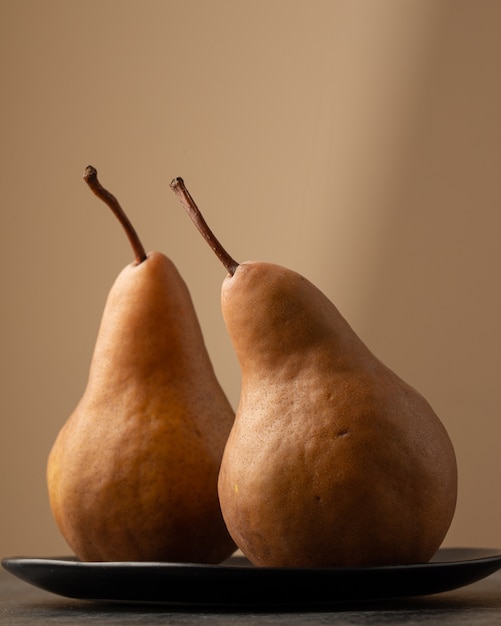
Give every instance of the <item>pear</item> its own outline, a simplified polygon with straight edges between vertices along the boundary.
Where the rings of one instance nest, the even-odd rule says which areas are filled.
[[[328,567],[393,565],[427,562],[440,546],[454,517],[457,489],[457,469],[454,448],[442,422],[422,395],[396,375],[370,351],[326,295],[299,273],[272,263],[250,261],[240,264],[227,254],[208,227],[181,179],[175,179],[170,185],[229,272],[222,285],[222,313],[241,368],[242,387],[234,424],[226,445],[219,476],[219,496],[224,519],[236,544],[254,565],[282,567]]]
[[[47,480],[50,503],[54,517],[66,541],[80,559],[86,561],[160,561],[218,563],[230,556],[236,548],[225,526],[218,501],[217,482],[222,453],[234,418],[234,413],[215,375],[188,289],[172,261],[159,252],[145,253],[135,232],[116,199],[99,184],[96,170],[89,165],[84,176],[91,189],[112,208],[125,229],[136,256],[136,260],[122,270],[109,292],[92,359],[87,385],[81,399],[55,440],[48,459]]]

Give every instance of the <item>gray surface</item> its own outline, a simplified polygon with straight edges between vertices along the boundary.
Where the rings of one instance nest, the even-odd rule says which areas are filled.
[[[82,624],[171,624],[175,625],[198,624],[248,625],[305,624],[319,625],[328,624],[348,625],[357,624],[405,624],[409,626],[416,624],[455,624],[482,625],[501,624],[501,571],[479,582],[452,592],[419,598],[366,605],[341,607],[335,611],[318,612],[246,612],[228,611],[224,612],[173,610],[163,607],[111,605],[70,600],[34,588],[2,570],[0,574],[0,623],[8,625],[53,624],[61,625]]]

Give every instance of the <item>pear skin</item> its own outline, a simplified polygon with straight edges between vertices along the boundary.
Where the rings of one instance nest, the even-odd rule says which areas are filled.
[[[123,269],[109,292],[93,355],[86,389],[74,411],[60,431],[49,455],[47,477],[51,509],[62,534],[76,555],[84,561],[161,561],[219,563],[236,549],[222,518],[217,491],[218,473],[223,451],[235,415],[215,375],[188,288],[172,261],[159,252],[151,252],[140,262],[132,263]]]
[[[372,354],[327,296],[300,274],[275,264],[251,261],[239,264],[227,254],[205,223],[181,179],[175,179],[170,185],[228,271],[222,287],[222,313],[241,368],[242,387],[235,420],[226,445],[219,474],[219,498],[226,525],[237,546],[255,565],[281,567],[323,567],[391,565],[427,562],[440,546],[453,520],[457,491],[457,464],[453,446],[445,428],[427,401]]]
[[[272,264],[245,262],[222,283],[222,312],[242,370],[242,387],[235,422],[227,443],[219,475],[219,497],[227,527],[240,548],[255,565],[308,567],[398,564],[428,562],[441,544],[454,516],[457,487],[457,470],[454,450],[445,428],[425,399],[374,356],[323,293],[298,273]]]

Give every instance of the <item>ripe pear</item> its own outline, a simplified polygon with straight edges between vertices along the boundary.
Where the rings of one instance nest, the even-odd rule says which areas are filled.
[[[122,270],[109,292],[93,355],[86,389],[76,408],[60,431],[49,455],[47,470],[48,491],[53,515],[66,541],[80,559],[87,561],[158,561],[218,563],[231,555],[235,547],[222,518],[217,491],[218,472],[225,443],[234,419],[234,413],[215,375],[188,288],[171,260],[159,252],[145,253],[135,232],[115,198],[99,184],[96,170],[89,166],[84,176],[92,190],[112,208],[126,230],[137,258]]]
[[[226,445],[219,476],[219,497],[224,518],[235,543],[256,566],[320,567],[389,565],[427,562],[442,543],[454,516],[457,488],[457,469],[454,448],[442,423],[424,397],[395,374],[372,353],[325,294],[300,274],[275,264],[251,261],[239,264],[227,254],[208,227],[181,179],[174,179],[171,186],[229,272],[222,285],[222,313],[241,368],[242,389],[234,423]]]

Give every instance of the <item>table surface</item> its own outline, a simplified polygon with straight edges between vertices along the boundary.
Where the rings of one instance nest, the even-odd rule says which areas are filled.
[[[312,625],[336,624],[340,626],[358,624],[404,624],[408,626],[431,623],[475,626],[501,624],[501,570],[481,581],[451,592],[422,597],[340,607],[335,610],[303,612],[297,611],[242,611],[232,610],[196,611],[173,609],[169,607],[136,605],[117,605],[68,599],[44,591],[23,582],[4,570],[0,570],[0,624],[16,625],[49,624],[68,625],[86,623],[111,625],[134,624],[159,624],[184,625],[195,624],[250,625],[259,624],[268,625],[285,624],[293,626],[297,624]]]

